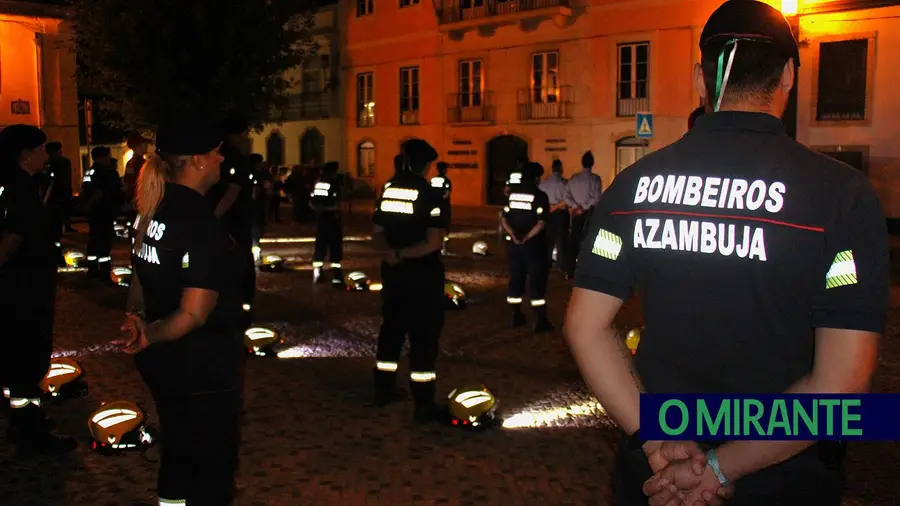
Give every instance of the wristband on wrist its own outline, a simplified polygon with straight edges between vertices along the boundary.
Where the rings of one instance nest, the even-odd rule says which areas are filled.
[[[722,486],[726,486],[730,483],[727,478],[720,469],[719,463],[715,449],[710,449],[706,455],[707,460],[707,464],[713,471],[717,478],[719,482]]]

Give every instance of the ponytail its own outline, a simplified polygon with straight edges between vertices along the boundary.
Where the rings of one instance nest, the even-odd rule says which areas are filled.
[[[170,164],[158,154],[152,154],[145,162],[140,171],[136,189],[136,206],[138,214],[137,221],[137,229],[135,239],[135,248],[139,249],[151,221],[164,196],[166,183],[171,172]]]

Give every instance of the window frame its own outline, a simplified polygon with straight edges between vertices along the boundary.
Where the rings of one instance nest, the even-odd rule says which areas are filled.
[[[650,152],[650,144],[649,140],[639,138],[634,135],[627,135],[619,137],[614,143],[615,163],[615,176],[617,176],[628,166],[620,168],[620,149],[629,148],[633,149],[640,148],[644,150],[643,154],[631,163],[635,163]]]
[[[616,117],[633,117],[639,112],[649,112],[650,107],[651,81],[651,40],[637,40],[636,41],[620,42],[616,44],[616,50],[615,63],[616,67],[615,98],[615,107]],[[637,78],[637,47],[646,47],[646,61],[642,63],[646,68],[646,79],[644,80],[645,96],[641,97],[637,96],[638,83],[640,82]],[[631,60],[627,63],[630,67],[630,74],[628,82],[623,80],[622,69],[623,65],[622,50],[628,46],[631,50]],[[621,98],[621,87],[625,82],[629,83],[630,92],[632,96],[628,98]],[[634,114],[625,114],[621,106],[624,101],[628,101],[633,104]],[[646,102],[646,107],[637,107],[641,100]]]
[[[877,33],[873,31],[818,37],[812,41],[813,49],[813,62],[811,75],[810,126],[821,127],[862,126],[871,126],[874,107],[874,94]],[[865,118],[861,120],[818,120],[820,52],[821,44],[857,40],[868,39],[866,65],[866,97]]]
[[[370,71],[358,72],[356,75],[356,123],[358,128],[368,128],[375,127],[377,119],[376,108],[377,104],[372,106],[371,114],[366,116],[372,119],[367,123],[361,122],[363,108],[370,103],[375,104],[374,97],[374,72]],[[360,93],[362,89],[366,89],[366,95],[364,98]],[[361,79],[363,80],[368,79],[364,86],[360,86]]]
[[[405,8],[414,7],[420,5],[420,0],[399,0],[399,8],[403,9]]]
[[[457,61],[457,92],[459,96],[459,108],[476,108],[485,106],[485,81],[484,60],[481,58],[471,58]],[[470,91],[466,92],[462,90],[463,80],[463,67],[467,65],[469,69],[467,83]],[[475,79],[476,75],[472,70],[476,63],[478,64],[477,80]],[[464,96],[471,97],[466,100],[462,100]],[[476,80],[478,84],[478,90],[475,89]],[[479,98],[476,105],[475,97]]]
[[[376,164],[375,162],[377,153],[376,152],[377,147],[374,141],[366,138],[359,141],[356,145],[357,167],[357,178],[369,179],[373,178],[375,174],[374,168]],[[372,152],[372,161],[369,170],[363,171],[363,151],[364,149]]]
[[[359,18],[372,15],[374,12],[374,0],[356,0],[356,8],[355,6],[356,17]],[[360,9],[361,5],[365,7],[364,9]]]
[[[399,70],[399,77],[398,81],[399,89],[399,123],[402,125],[415,125],[420,124],[419,117],[421,109],[421,96],[420,92],[421,74],[420,66],[414,65],[415,66],[401,67]],[[416,120],[408,122],[404,121],[404,113],[414,113]],[[404,74],[409,73],[408,82],[408,86],[404,84]],[[403,94],[408,92],[408,96]]]
[[[549,50],[537,51],[530,53],[529,74],[529,103],[536,104],[550,104],[562,102],[561,91],[563,86],[561,83],[561,51],[558,49],[547,49]],[[547,82],[546,76],[551,74],[549,65],[550,55],[555,55],[555,65],[554,69],[555,77],[555,83],[552,85],[543,84],[540,88],[536,87],[536,67],[535,63],[536,57],[541,57],[542,67],[541,82]],[[540,100],[536,100],[536,91],[540,89]],[[550,97],[555,97],[551,101]]]

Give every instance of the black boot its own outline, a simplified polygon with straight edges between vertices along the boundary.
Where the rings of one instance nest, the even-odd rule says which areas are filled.
[[[8,433],[8,438],[15,438],[17,445],[17,457],[27,457],[39,455],[52,456],[63,455],[76,449],[77,443],[74,438],[54,435],[50,431],[47,420],[41,407],[30,403],[28,406],[10,409],[10,429]]]
[[[397,372],[393,371],[383,371],[375,369],[373,373],[374,383],[374,396],[372,404],[375,407],[382,407],[388,405],[392,401]]]
[[[418,423],[427,423],[439,420],[439,412],[434,400],[436,387],[435,381],[421,382],[410,381],[410,388],[415,404],[414,417],[414,421]]]
[[[521,326],[525,324],[526,320],[525,316],[521,310],[521,304],[509,304],[511,311],[510,325],[513,329]]]
[[[547,317],[546,305],[541,306],[534,307],[535,319],[533,330],[536,333],[547,333],[551,332],[555,329]]]
[[[336,288],[345,288],[345,283],[341,267],[332,267],[331,270],[331,281],[332,285]]]

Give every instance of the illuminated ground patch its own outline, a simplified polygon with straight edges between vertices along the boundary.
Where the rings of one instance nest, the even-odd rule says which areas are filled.
[[[311,326],[305,327],[287,324],[276,324],[268,326],[278,329],[286,341],[278,350],[278,358],[347,358],[370,357],[374,356],[377,342],[369,336],[362,335],[344,328],[334,328],[324,329]],[[377,329],[375,334],[377,338]]]
[[[539,401],[528,405],[521,409],[507,411],[503,415],[503,427],[509,429],[540,428],[575,428],[598,427],[612,427],[613,423],[607,416],[605,411],[593,395],[588,392],[584,386],[570,386],[555,390]]]
[[[120,351],[118,347],[109,343],[104,344],[99,344],[90,346],[77,350],[54,350],[51,355],[52,358],[72,357],[79,357],[89,355],[95,355],[105,353],[116,353]]]
[[[508,283],[508,274],[499,272],[471,271],[467,271],[447,270],[445,277],[448,279],[459,284],[463,290],[475,288],[486,288],[499,286]]]

